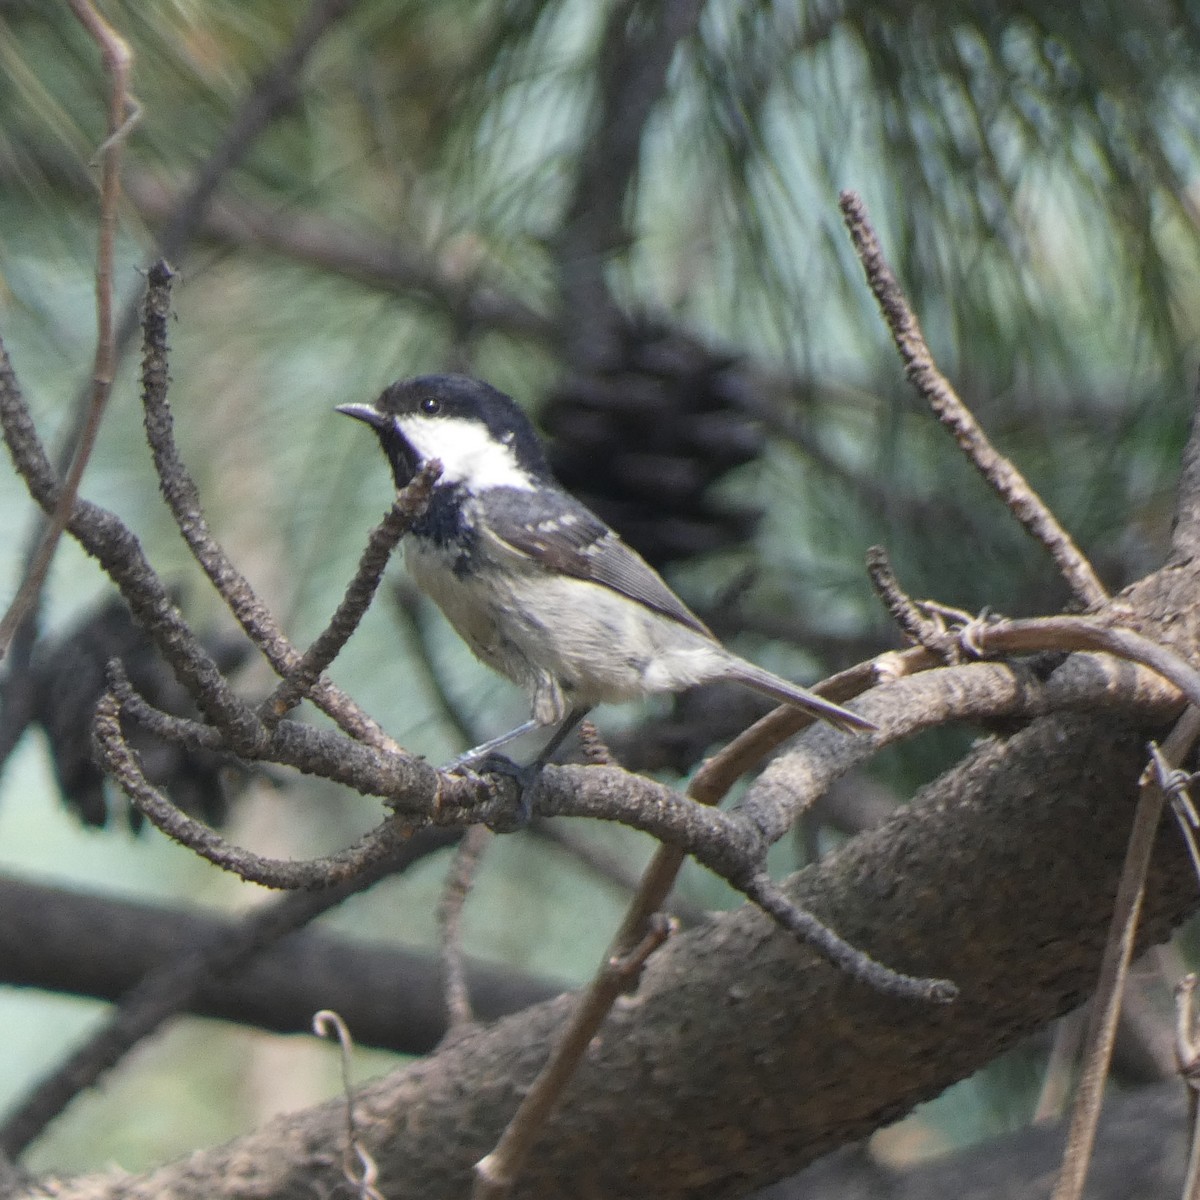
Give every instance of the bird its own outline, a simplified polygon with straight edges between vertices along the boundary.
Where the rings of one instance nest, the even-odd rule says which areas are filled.
[[[627,702],[717,680],[730,680],[852,732],[873,732],[875,723],[728,651],[658,574],[600,518],[556,483],[538,435],[515,400],[482,380],[457,374],[430,374],[393,382],[373,404],[346,403],[335,410],[367,424],[377,435],[399,490],[433,459],[442,467],[426,508],[405,536],[405,564],[415,584],[433,601],[479,660],[520,687],[529,696],[531,715],[524,723],[457,756],[445,770],[514,767],[498,750],[534,729],[554,730],[533,766],[539,770],[581,719],[597,704]]]

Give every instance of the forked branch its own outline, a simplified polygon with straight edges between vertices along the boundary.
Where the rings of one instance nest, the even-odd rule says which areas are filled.
[[[1089,610],[1105,604],[1109,596],[1086,557],[1018,469],[992,445],[985,432],[936,365],[916,317],[886,257],[860,196],[847,190],[838,197],[844,220],[866,275],[902,359],[909,380],[971,462],[1028,532],[1048,551],[1079,602]]]

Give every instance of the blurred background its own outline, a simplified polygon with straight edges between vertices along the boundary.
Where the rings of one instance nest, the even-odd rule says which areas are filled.
[[[300,646],[322,629],[392,491],[375,439],[331,411],[408,374],[455,369],[483,376],[520,400],[548,436],[559,475],[638,546],[721,636],[769,668],[809,681],[898,644],[865,579],[864,550],[882,542],[912,595],[1017,616],[1058,610],[1065,588],[910,392],[839,221],[838,189],[862,194],[939,362],[990,434],[1044,496],[1114,590],[1160,563],[1193,399],[1197,324],[1200,6],[1142,1],[1060,5],[712,0],[327,0],[308,8],[275,0],[109,2],[102,11],[131,44],[140,120],[127,141],[116,284],[123,304],[141,294],[140,270],[165,246],[177,271],[171,367],[177,435],[215,533]],[[0,0],[0,330],[47,445],[68,439],[93,356],[97,151],[105,132],[105,79],[96,50],[64,4]],[[0,862],[4,875],[125,897],[241,912],[263,897],[127,820],[122,800],[87,775],[80,664],[125,635],[104,623],[111,586],[69,542],[55,558],[27,668],[44,698],[28,726],[3,709]],[[337,1058],[320,1044],[188,1017],[172,1023],[54,1125],[27,1160],[34,1169],[148,1165],[337,1092]],[[607,858],[600,864],[538,830],[496,840],[465,915],[468,952],[548,980],[576,982],[590,974],[621,915],[624,883],[652,848],[627,830],[571,829]],[[409,589],[400,562],[331,675],[407,747],[436,761],[524,717],[524,699],[483,669]],[[141,431],[136,344],[130,344],[82,494],[118,512],[255,698],[270,684],[190,558],[162,503]],[[306,856],[343,846],[378,820],[377,803],[293,777],[239,778],[213,764],[178,763],[162,769],[237,840],[270,855]],[[873,1152],[905,1161],[1026,1124],[1039,1104],[1050,1041],[1042,1038],[879,1137]],[[756,714],[751,698],[707,692],[596,718],[622,762],[675,781]],[[776,857],[782,873],[876,820],[960,754],[976,731],[955,731],[903,747],[845,786]],[[102,1003],[12,987],[0,991],[0,1108],[15,1101],[104,1015]],[[323,918],[324,927],[370,942],[433,948],[445,850]],[[0,471],[0,573],[10,596],[38,526],[21,483]],[[1165,991],[1148,965],[1139,1079],[1163,1066]],[[693,870],[679,893],[691,915],[735,902],[721,884]],[[360,1050],[355,1069],[365,1076],[399,1061],[393,1053]],[[216,192],[198,214],[184,200],[207,171]]]

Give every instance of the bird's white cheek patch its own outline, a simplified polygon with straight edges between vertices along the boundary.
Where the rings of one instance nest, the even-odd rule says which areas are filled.
[[[437,457],[443,465],[442,479],[447,482],[464,482],[474,491],[497,487],[508,487],[533,491],[534,481],[519,465],[511,445],[495,440],[484,425],[474,421],[451,417],[402,416],[394,419],[398,430],[423,461]]]

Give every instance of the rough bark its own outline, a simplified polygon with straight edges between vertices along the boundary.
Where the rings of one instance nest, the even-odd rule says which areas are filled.
[[[1008,739],[989,738],[882,828],[853,840],[841,853],[793,878],[791,892],[840,932],[891,965],[918,973],[951,976],[963,990],[956,1005],[934,1008],[889,1000],[856,985],[781,934],[754,909],[741,908],[673,941],[652,959],[638,993],[613,1013],[514,1195],[597,1197],[734,1197],[791,1174],[828,1150],[864,1135],[981,1066],[1018,1039],[1080,1001],[1093,985],[1149,731],[1112,716],[1043,718]],[[569,998],[561,998],[467,1035],[420,1064],[370,1084],[358,1096],[359,1122],[388,1199],[462,1197],[473,1162],[489,1150],[567,1013]],[[290,1197],[334,1188],[339,1180],[344,1112],[340,1101],[276,1121],[241,1139],[142,1176],[60,1183],[57,1194],[74,1197]],[[1197,616],[1186,606],[1198,584],[1191,564],[1181,564],[1130,589],[1127,615],[1147,631],[1159,630],[1183,652],[1194,647]],[[1162,834],[1145,908],[1142,942],[1160,940],[1197,905],[1195,881],[1169,829]]]

